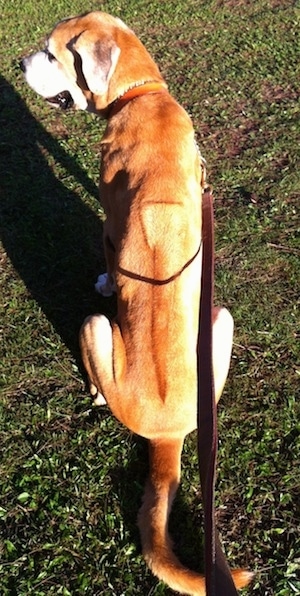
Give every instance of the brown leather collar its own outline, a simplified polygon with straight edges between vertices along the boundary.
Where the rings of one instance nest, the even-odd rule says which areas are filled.
[[[168,90],[166,84],[163,82],[156,82],[147,82],[137,86],[131,88],[120,97],[115,100],[109,107],[108,110],[107,119],[113,116],[119,112],[128,102],[137,97],[144,95],[163,92],[167,92]]]

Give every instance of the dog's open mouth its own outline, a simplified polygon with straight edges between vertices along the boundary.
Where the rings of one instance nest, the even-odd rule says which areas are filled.
[[[46,100],[51,104],[61,108],[61,109],[65,110],[72,107],[74,103],[73,99],[69,91],[62,91],[62,92],[52,97],[47,97]]]

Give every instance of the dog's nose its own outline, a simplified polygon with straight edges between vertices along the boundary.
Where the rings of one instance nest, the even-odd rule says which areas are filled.
[[[22,59],[19,64],[20,68],[22,71],[23,72],[25,73],[26,69],[25,61],[26,60]]]

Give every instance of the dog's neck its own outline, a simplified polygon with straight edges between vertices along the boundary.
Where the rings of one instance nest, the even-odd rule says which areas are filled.
[[[168,92],[167,86],[165,82],[160,82],[150,81],[152,82],[147,82],[136,85],[128,89],[123,95],[118,98],[109,106],[108,111],[106,117],[108,119],[115,115],[129,102],[137,97],[144,95],[164,92]]]

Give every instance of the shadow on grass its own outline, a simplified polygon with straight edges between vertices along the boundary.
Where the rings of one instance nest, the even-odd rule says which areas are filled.
[[[110,306],[94,294],[93,282],[99,270],[103,271],[105,267],[101,252],[102,224],[95,212],[83,203],[77,194],[67,189],[61,181],[56,178],[44,155],[49,155],[65,169],[67,177],[71,175],[90,195],[97,197],[98,190],[72,156],[68,155],[58,143],[31,114],[20,96],[4,78],[0,76],[0,123],[1,127],[0,156],[2,161],[0,187],[0,230],[2,242],[9,258],[28,289],[73,355],[78,359],[78,330],[85,316],[97,310],[105,311]]]

